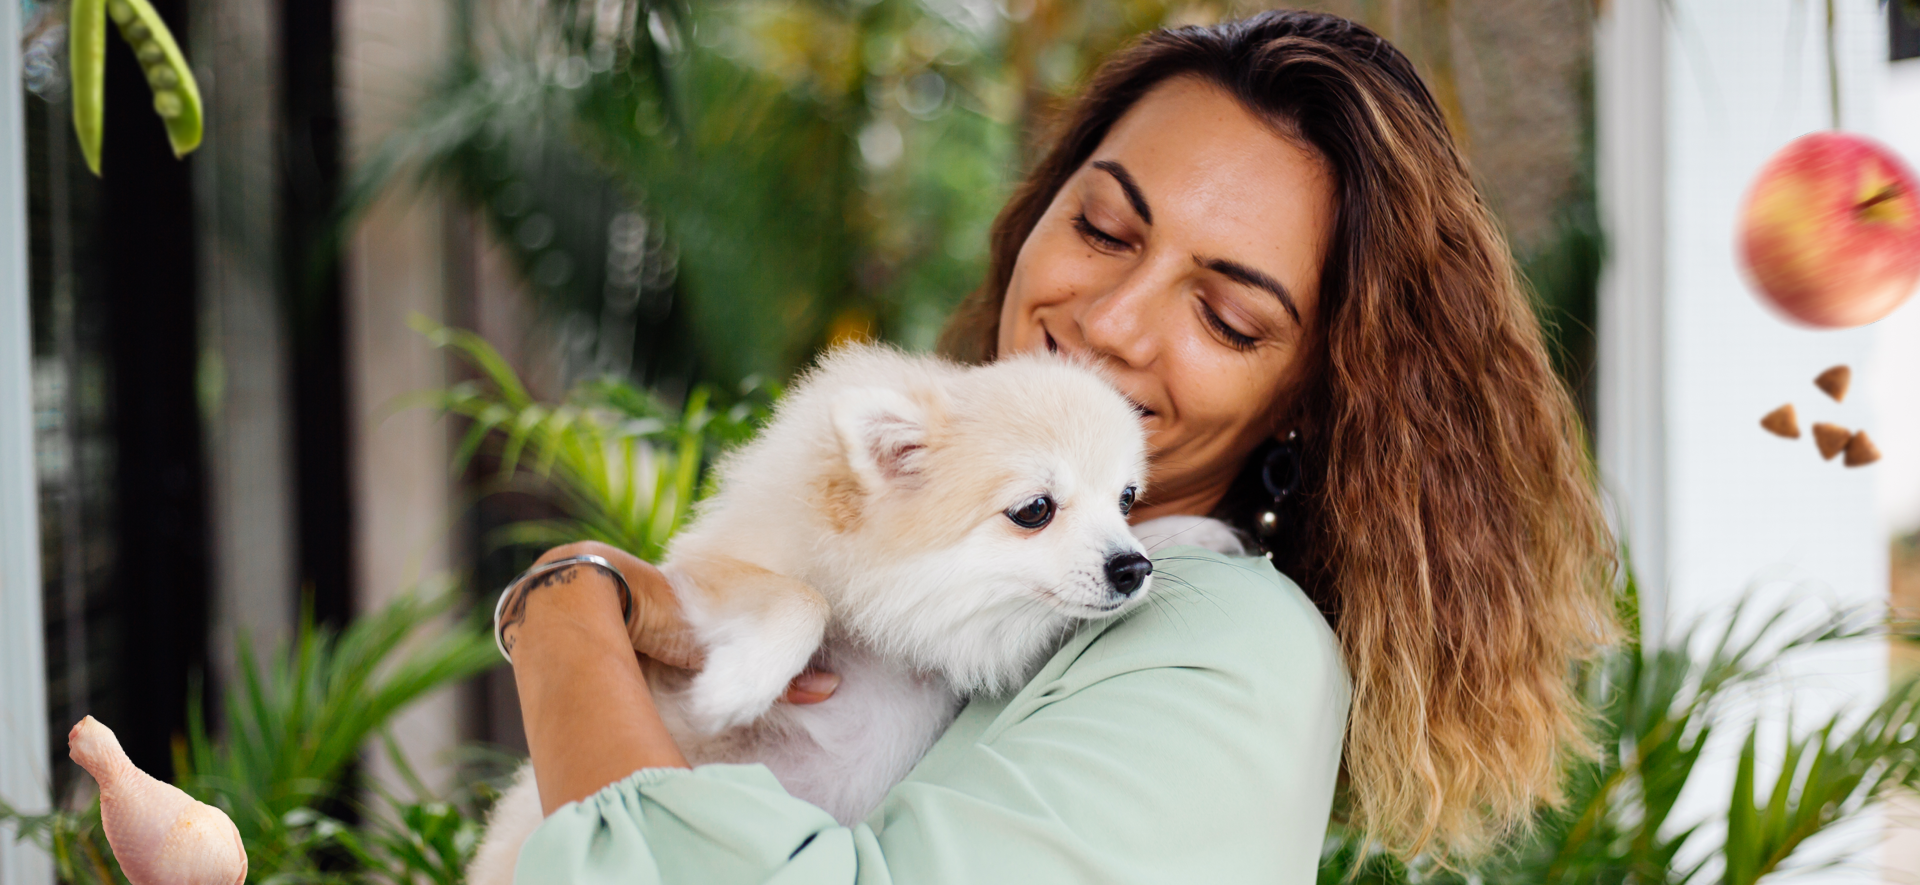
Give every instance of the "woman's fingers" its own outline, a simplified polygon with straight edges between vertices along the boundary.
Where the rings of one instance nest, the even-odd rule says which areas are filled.
[[[540,563],[586,554],[601,556],[621,572],[632,592],[634,605],[632,616],[627,625],[634,649],[647,657],[674,667],[696,670],[704,663],[704,654],[691,628],[684,619],[678,599],[666,577],[658,568],[623,550],[601,542],[587,541],[559,546],[540,557]]]
[[[784,698],[789,703],[800,705],[817,704],[830,698],[838,687],[841,680],[838,674],[808,668],[791,681]]]

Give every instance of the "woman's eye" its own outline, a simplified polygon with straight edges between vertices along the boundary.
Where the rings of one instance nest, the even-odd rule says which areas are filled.
[[[1082,212],[1073,216],[1073,226],[1084,237],[1099,247],[1110,250],[1117,250],[1126,248],[1127,242],[1109,234],[1092,224]]]
[[[1240,332],[1225,322],[1212,307],[1202,302],[1202,310],[1205,320],[1225,341],[1230,346],[1237,350],[1244,351],[1252,350],[1260,340]]]
[[[1123,491],[1120,497],[1119,502],[1120,510],[1123,516],[1129,515],[1136,498],[1137,493],[1135,488],[1130,486]]]
[[[1022,528],[1037,529],[1046,525],[1054,514],[1055,508],[1054,502],[1048,496],[1039,496],[1005,512],[1009,519]]]

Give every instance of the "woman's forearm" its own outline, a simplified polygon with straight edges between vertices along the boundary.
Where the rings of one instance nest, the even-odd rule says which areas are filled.
[[[528,593],[521,619],[507,628],[523,719],[544,813],[550,814],[561,805],[584,798],[641,768],[689,767],[657,712],[621,616],[619,599],[612,579],[600,568],[582,565],[555,572],[544,584]]]

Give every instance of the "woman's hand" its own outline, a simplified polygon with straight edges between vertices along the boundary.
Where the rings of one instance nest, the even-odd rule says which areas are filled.
[[[840,683],[840,675],[830,672],[810,668],[793,678],[783,699],[790,704],[805,705],[823,702],[831,697]]]
[[[658,568],[623,550],[598,541],[582,541],[556,547],[541,555],[535,565],[581,555],[594,555],[604,558],[623,574],[632,592],[634,601],[633,615],[627,629],[634,650],[655,661],[682,669],[697,670],[703,665],[704,651],[699,645],[691,627],[685,620],[677,597],[665,576]],[[801,705],[820,703],[833,695],[840,681],[839,675],[810,668],[794,678],[784,698],[786,702]]]
[[[561,559],[583,555],[594,555],[605,559],[621,572],[631,590],[634,604],[631,620],[626,625],[632,648],[650,659],[678,668],[697,670],[703,665],[704,651],[698,644],[691,627],[685,620],[677,597],[666,577],[658,568],[623,550],[598,541],[583,541],[552,548],[535,561],[536,566]]]

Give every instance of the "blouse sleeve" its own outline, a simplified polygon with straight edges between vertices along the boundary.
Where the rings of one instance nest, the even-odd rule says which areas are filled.
[[[516,871],[518,883],[784,883],[788,885],[943,885],[949,883],[1313,882],[1332,801],[1350,693],[1347,675],[1326,622],[1297,588],[1260,559],[1227,558],[1196,547],[1162,550],[1148,603],[1118,620],[1088,627],[1066,644],[1021,692],[1003,701],[975,701],[866,823],[850,828],[786,792],[766,768],[755,764],[643,770],[551,815],[524,845]]]

